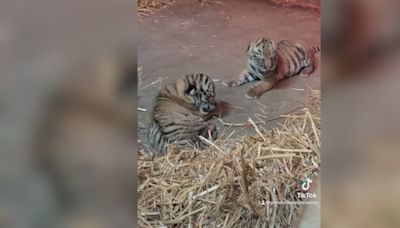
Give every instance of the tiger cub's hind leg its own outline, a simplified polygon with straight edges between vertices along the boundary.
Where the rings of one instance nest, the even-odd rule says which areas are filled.
[[[319,49],[321,48],[314,46],[316,47],[312,47],[309,51],[308,49],[309,55],[307,60],[306,58],[307,63],[304,68],[300,71],[300,75],[307,78],[311,76],[311,75],[315,70],[315,59],[314,55],[321,50]]]
[[[308,67],[303,68],[300,73],[300,76],[304,78],[308,78],[311,77],[311,73],[312,74],[314,70],[313,67],[308,66]]]
[[[305,78],[311,77],[311,75],[314,71],[315,70],[314,63],[314,58],[313,58],[309,61],[311,62],[300,71],[300,75]]]
[[[262,80],[258,83],[245,94],[245,96],[249,99],[257,99],[262,95],[273,88],[276,85],[277,81],[275,77],[269,77]]]

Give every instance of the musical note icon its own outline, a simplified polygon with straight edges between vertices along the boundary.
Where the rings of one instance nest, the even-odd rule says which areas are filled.
[[[306,177],[305,181],[303,181],[301,185],[301,189],[304,191],[308,191],[309,190],[311,186],[312,180],[307,177]]]

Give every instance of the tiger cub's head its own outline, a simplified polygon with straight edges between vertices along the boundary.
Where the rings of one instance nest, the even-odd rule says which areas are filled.
[[[216,109],[215,92],[215,86],[213,80],[207,75],[199,73],[188,74],[177,82],[177,88],[183,96],[183,99],[187,102],[193,104],[200,113],[205,115],[209,114]]]
[[[255,42],[251,42],[246,51],[250,59],[254,60],[258,60],[264,62],[267,67],[274,65],[273,60],[276,59],[276,46],[272,39],[264,37],[259,37]]]

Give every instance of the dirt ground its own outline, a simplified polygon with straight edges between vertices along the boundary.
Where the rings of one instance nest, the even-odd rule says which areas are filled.
[[[138,99],[138,106],[147,110],[147,112],[138,111],[139,138],[146,142],[144,138],[144,127],[152,107],[152,103],[157,92],[162,86],[175,80],[187,73],[200,72],[208,74],[215,79],[223,80],[237,78],[246,65],[246,56],[245,51],[249,42],[260,36],[267,36],[277,41],[283,39],[293,39],[309,45],[320,45],[320,17],[319,13],[299,8],[288,8],[271,5],[267,1],[255,0],[242,1],[236,0],[223,0],[203,5],[195,0],[179,0],[169,7],[149,17],[139,19],[138,65],[142,72],[139,80]],[[317,69],[309,79],[299,76],[283,81],[274,89],[265,94],[257,100],[249,100],[243,95],[254,83],[235,88],[225,88],[220,82],[216,82],[217,99],[228,103],[232,106],[228,115],[224,116],[223,121],[231,123],[244,123],[250,118],[257,122],[256,114],[262,114],[264,119],[274,119],[282,114],[289,112],[301,106],[305,99],[307,88],[320,89],[320,54],[317,54]],[[276,126],[277,120],[268,122],[267,129]],[[247,134],[251,132],[251,127],[241,132]],[[224,127],[221,123],[216,122],[221,129]]]

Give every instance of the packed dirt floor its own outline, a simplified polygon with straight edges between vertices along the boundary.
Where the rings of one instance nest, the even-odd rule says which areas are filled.
[[[145,143],[144,131],[154,98],[161,87],[191,72],[201,72],[209,75],[216,80],[216,87],[217,99],[228,103],[230,107],[226,114],[222,119],[225,123],[246,123],[250,117],[255,122],[262,120],[269,120],[265,127],[272,128],[282,119],[276,118],[303,106],[308,88],[320,89],[320,53],[316,55],[317,68],[310,78],[298,76],[280,82],[276,88],[266,93],[257,100],[248,100],[243,94],[255,84],[251,83],[241,87],[231,88],[224,87],[219,80],[236,79],[246,65],[246,55],[245,50],[250,42],[260,36],[267,36],[276,41],[287,39],[296,40],[311,46],[316,45],[320,46],[320,16],[318,12],[301,8],[283,7],[272,5],[268,1],[254,0],[245,1],[233,0],[210,1],[205,4],[192,0],[180,0],[175,2],[170,6],[148,17],[140,17],[139,22],[138,65],[140,69],[140,76],[138,80],[138,106],[144,110],[138,112],[139,139]],[[230,127],[241,135],[250,133],[255,128],[250,127]],[[217,120],[213,120],[221,130],[225,127]]]

